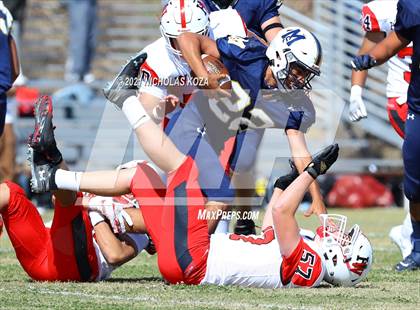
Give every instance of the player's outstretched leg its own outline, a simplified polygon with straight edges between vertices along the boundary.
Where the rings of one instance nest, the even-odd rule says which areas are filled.
[[[122,68],[118,74],[114,79],[108,86],[103,89],[104,95],[106,98],[120,109],[122,109],[124,101],[131,96],[135,95],[138,88],[140,82],[138,77],[141,65],[146,61],[147,57],[147,53],[140,53],[129,60]]]
[[[54,164],[58,164],[62,162],[63,158],[61,152],[58,150],[54,134],[54,126],[52,121],[53,115],[53,109],[51,97],[47,96],[42,96],[44,97],[39,98],[35,105],[34,111],[35,121],[34,131],[30,138],[29,143],[30,147],[35,151],[39,153],[44,155],[50,162]]]

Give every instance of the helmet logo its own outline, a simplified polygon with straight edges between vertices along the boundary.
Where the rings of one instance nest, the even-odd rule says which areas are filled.
[[[294,43],[298,41],[306,39],[306,37],[302,34],[300,34],[301,29],[295,29],[288,32],[282,36],[283,42],[290,46]]]

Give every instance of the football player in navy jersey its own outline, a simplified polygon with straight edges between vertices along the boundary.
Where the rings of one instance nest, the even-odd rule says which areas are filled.
[[[405,138],[403,148],[404,172],[404,188],[405,194],[410,201],[410,210],[413,228],[413,232],[411,237],[413,244],[413,248],[412,253],[396,266],[397,271],[420,269],[420,167],[418,159],[420,155],[420,43],[420,2],[417,0],[400,0],[398,3],[398,12],[394,31],[384,40],[373,48],[373,50],[368,54],[355,57],[352,63],[354,69],[359,71],[369,69],[373,67],[384,63],[404,48],[411,42],[413,42],[414,53],[412,61],[412,73],[411,80],[408,92],[408,113],[405,128]]]
[[[2,1],[0,1],[0,137],[3,132],[7,105],[7,100],[6,93],[11,87],[14,81],[19,74],[19,67],[15,43],[11,35],[11,29],[13,20],[11,15],[7,8],[4,5]]]
[[[203,0],[210,11],[215,11],[230,8],[237,10],[243,19],[248,29],[260,37],[265,39],[270,43],[276,35],[283,27],[280,21],[279,12],[278,12],[282,2],[277,0],[261,0],[257,1],[253,0]]]
[[[234,145],[225,169],[240,174],[250,170],[255,162],[258,148],[264,133],[265,128],[272,127],[285,129],[297,168],[301,171],[310,162],[311,158],[306,146],[304,134],[315,121],[315,110],[305,91],[309,90],[312,78],[320,74],[319,66],[322,54],[320,44],[313,34],[301,28],[288,28],[281,31],[268,47],[256,38],[225,37],[214,41],[208,37],[187,33],[180,36],[178,40],[183,56],[189,64],[196,76],[213,81],[202,63],[201,54],[207,54],[221,59],[228,70],[233,83],[234,93],[239,94],[238,99],[234,104],[224,101],[210,102],[203,96],[196,95],[193,100],[181,111],[171,118],[166,131],[177,146],[183,151],[187,152],[194,141],[187,137],[193,138],[197,128],[205,128],[206,138],[199,144],[202,151],[197,154],[196,161],[198,166],[211,166],[219,164],[217,156],[229,138],[234,137]],[[325,213],[325,207],[317,183],[310,188],[314,203],[308,215],[314,212],[318,214]],[[282,89],[281,98],[264,99],[260,89],[274,89],[278,87]],[[199,178],[212,178],[212,171],[203,167]],[[229,180],[222,180],[221,187],[229,185]],[[209,88],[217,88],[219,85],[209,85]],[[206,194],[206,187],[202,189]]]

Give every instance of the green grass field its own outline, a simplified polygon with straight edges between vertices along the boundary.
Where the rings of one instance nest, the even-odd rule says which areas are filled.
[[[146,254],[142,254],[133,261],[117,270],[113,275],[113,279],[102,283],[37,283],[30,280],[20,266],[16,259],[12,247],[4,234],[0,241],[0,309],[29,308],[47,308],[70,309],[90,308],[101,309],[130,308],[149,309],[153,308],[166,309],[326,309],[420,309],[420,272],[397,274],[393,269],[393,265],[401,259],[400,254],[396,246],[391,243],[388,237],[389,228],[402,222],[404,215],[403,211],[398,209],[372,209],[352,211],[331,210],[331,213],[338,212],[348,215],[351,223],[359,223],[374,245],[374,264],[368,279],[354,288],[331,288],[327,285],[314,289],[299,289],[269,290],[232,287],[204,287],[170,286],[163,284],[155,263],[155,257],[150,257]],[[316,219],[312,218],[308,220],[301,220],[302,227],[313,228],[316,224]]]

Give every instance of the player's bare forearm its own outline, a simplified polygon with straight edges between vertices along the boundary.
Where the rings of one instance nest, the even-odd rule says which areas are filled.
[[[375,46],[377,44],[382,41],[385,37],[385,34],[381,32],[367,32],[364,38],[361,46],[359,50],[358,55],[363,55],[369,53]],[[353,70],[352,73],[352,85],[358,85],[364,88],[368,74],[368,70],[361,71],[357,71]]]
[[[144,219],[142,215],[141,209],[133,208],[126,208],[128,209],[124,209],[124,210],[130,217],[134,225],[130,226],[126,224],[125,222],[126,232],[133,233],[145,234],[148,233],[146,226],[144,222]]]
[[[274,190],[266,209],[265,212],[263,220],[261,229],[263,230],[268,227],[273,225],[273,212],[272,214],[273,207],[277,202],[279,198],[283,192],[282,190],[278,188],[274,188]]]
[[[271,42],[282,29],[281,27],[277,27],[269,30],[265,32],[265,37],[268,42]],[[279,16],[275,16],[265,22],[261,25],[261,29],[265,29],[269,26],[273,24],[281,24],[281,21]]]
[[[193,33],[182,33],[177,39],[180,49],[184,58],[190,66],[192,70],[196,76],[206,78],[208,74],[206,69],[202,61],[201,55],[204,54],[210,55],[219,58],[220,56],[217,50],[216,42],[207,37],[203,36]]]
[[[303,172],[312,159],[311,155],[307,147],[305,137],[303,133],[294,129],[290,129],[286,131],[294,163],[300,174]],[[309,188],[310,193],[312,197],[313,202],[310,211],[306,215],[308,216],[313,213],[319,214],[326,212],[325,206],[323,202],[323,198],[320,191],[319,185],[315,181]]]
[[[298,224],[295,218],[295,214],[307,190],[314,180],[307,172],[304,172],[293,182],[286,189],[277,200],[273,206],[273,221],[277,237],[280,247],[281,254],[286,257],[290,255],[299,243],[300,237]]]
[[[110,227],[106,222],[101,222],[94,226],[96,240],[100,248],[102,253],[110,265],[117,266],[121,265],[127,262],[136,256],[136,251],[133,246],[121,241],[115,236]]]
[[[391,32],[388,37],[378,44],[371,50],[369,54],[377,61],[376,65],[381,65],[387,61],[410,43],[409,41],[400,35],[395,32]]]

